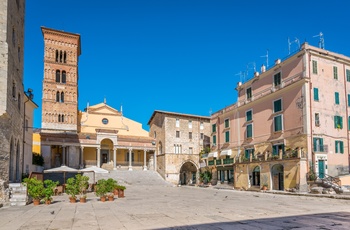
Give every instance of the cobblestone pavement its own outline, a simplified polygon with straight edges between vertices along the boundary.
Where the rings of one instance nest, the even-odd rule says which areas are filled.
[[[93,193],[89,193],[87,204],[79,203],[73,204],[69,203],[67,195],[55,196],[53,204],[36,206],[32,204],[22,207],[6,207],[0,209],[0,230],[23,229],[27,230],[42,229],[82,229],[86,230],[93,229],[292,229],[296,228],[303,229],[350,229],[350,200],[336,199],[305,196],[295,196],[256,192],[249,192],[208,188],[190,187],[174,187],[163,185],[129,185],[125,191],[126,198],[118,198],[113,201],[101,202]]]

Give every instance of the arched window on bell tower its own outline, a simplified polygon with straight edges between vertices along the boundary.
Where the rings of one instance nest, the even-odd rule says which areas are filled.
[[[62,83],[66,83],[66,71],[62,71]]]
[[[60,70],[56,70],[56,82],[59,83],[60,83]]]
[[[64,51],[63,58],[63,62],[66,63],[66,58],[67,54],[66,56],[66,51]]]
[[[55,55],[55,61],[58,62],[59,58],[58,50],[56,50]]]
[[[56,93],[56,102],[60,102],[60,94],[58,90]]]
[[[58,118],[58,122],[61,122],[61,115],[59,113]]]
[[[62,63],[63,62],[63,58],[62,49],[60,52],[60,62]]]
[[[61,92],[61,96],[60,101],[62,104],[64,101],[64,92]]]
[[[61,122],[64,122],[64,115],[61,115]]]

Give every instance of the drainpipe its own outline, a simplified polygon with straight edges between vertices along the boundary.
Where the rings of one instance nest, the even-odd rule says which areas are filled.
[[[348,107],[349,100],[348,102],[347,92],[346,94],[347,90],[347,86],[346,71],[345,64],[343,64],[343,68],[345,87],[345,92],[344,90],[345,97],[346,105],[345,105],[347,109],[344,111],[346,111],[346,115],[345,120],[348,120],[349,114],[347,106]],[[347,137],[347,143],[348,149],[347,147],[348,151],[347,151],[348,153],[348,166],[350,163],[349,146],[349,131],[350,129],[349,124],[349,120],[347,123],[347,131],[346,129]],[[349,171],[350,173],[350,168]]]
[[[314,146],[313,145],[313,136],[312,123],[313,119],[312,108],[312,99],[311,95],[312,89],[311,74],[311,67],[310,69],[311,61],[311,53],[308,52],[308,56],[309,58],[308,62],[309,80],[310,78],[309,85],[309,93],[310,97],[309,97],[310,115],[310,133],[311,149],[308,151],[310,151],[312,155],[311,154],[313,170],[316,171],[315,166],[315,158],[313,150]],[[308,154],[306,154],[307,164],[309,170],[309,167]]]

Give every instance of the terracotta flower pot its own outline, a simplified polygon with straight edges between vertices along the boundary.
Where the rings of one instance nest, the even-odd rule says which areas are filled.
[[[114,195],[118,196],[118,189],[115,189],[114,191]]]
[[[268,190],[267,189],[267,186],[263,186],[262,189],[264,191]]]
[[[47,200],[45,200],[45,204],[47,205],[51,204],[51,199]]]
[[[106,200],[106,198],[107,197],[104,196],[100,197],[100,201],[103,202],[107,201]]]
[[[33,199],[33,203],[35,207],[36,206],[40,204],[40,199]]]
[[[86,203],[86,197],[80,197],[80,203]]]
[[[123,198],[124,196],[124,190],[119,189],[118,192],[118,196],[119,198]]]
[[[114,195],[112,196],[108,196],[108,201],[114,201]]]
[[[76,203],[76,198],[72,197],[68,198],[70,199],[70,203]]]

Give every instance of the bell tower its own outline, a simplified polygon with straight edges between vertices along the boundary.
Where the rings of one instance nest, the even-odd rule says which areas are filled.
[[[45,129],[55,131],[60,131],[77,132],[78,114],[78,58],[81,53],[80,40],[80,35],[72,33],[41,27],[44,39],[44,70],[42,106],[42,128]]]

